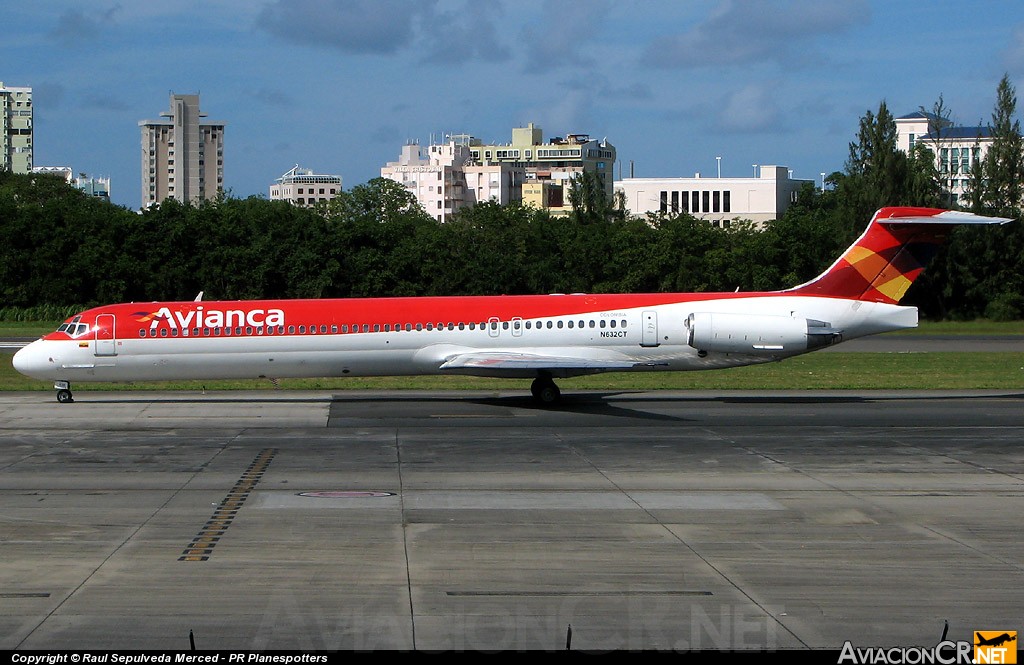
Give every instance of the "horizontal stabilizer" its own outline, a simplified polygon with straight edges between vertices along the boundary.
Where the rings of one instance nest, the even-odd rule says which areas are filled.
[[[815,279],[786,291],[790,293],[894,304],[899,303],[912,283],[918,278],[955,226],[1004,224],[1014,220],[1008,218],[983,216],[970,213],[929,208],[905,207],[889,207],[878,210],[862,235],[833,265]]]
[[[895,214],[886,217],[878,216],[877,221],[885,225],[898,224],[976,225],[997,224],[1004,224],[1015,220],[1008,218],[983,216],[961,211],[944,211],[938,214],[922,216],[913,215],[907,216]],[[902,209],[882,209],[898,211]]]

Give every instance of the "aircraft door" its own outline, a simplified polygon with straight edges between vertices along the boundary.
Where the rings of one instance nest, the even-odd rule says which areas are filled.
[[[646,347],[655,347],[659,345],[658,334],[657,311],[644,311],[642,314],[641,346]]]
[[[101,314],[97,316],[94,331],[94,355],[99,356],[116,356],[116,342],[115,319],[114,315],[110,314]]]
[[[500,333],[500,321],[499,317],[490,317],[487,324],[489,336],[494,337],[498,337]]]

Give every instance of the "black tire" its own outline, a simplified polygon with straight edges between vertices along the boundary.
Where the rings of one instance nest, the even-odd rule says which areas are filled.
[[[557,404],[560,400],[560,391],[557,386],[552,382],[546,382],[545,384],[539,387],[535,396],[538,402],[546,406]]]
[[[70,403],[74,401],[71,391],[66,389],[62,389],[57,391],[56,398],[59,403]]]

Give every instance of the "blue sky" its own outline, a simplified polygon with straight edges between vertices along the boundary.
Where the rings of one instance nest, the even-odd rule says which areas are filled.
[[[225,121],[225,184],[234,196],[266,195],[272,181],[296,164],[343,176],[345,189],[368,181],[412,139],[424,144],[447,133],[468,133],[492,143],[509,142],[512,127],[534,122],[549,137],[581,132],[610,141],[618,150],[617,174],[628,175],[631,160],[637,177],[715,175],[719,156],[723,176],[750,176],[755,164],[786,164],[798,178],[820,179],[819,173],[842,169],[860,117],[884,100],[896,116],[932,106],[941,95],[958,124],[989,123],[999,80],[1005,73],[1024,96],[1024,4],[1016,0],[904,2],[900,0],[758,0],[614,2],[599,0],[191,0],[162,2],[48,0],[7,4],[0,48],[0,79],[8,85],[34,87],[36,166],[66,165],[92,175],[110,177],[114,202],[134,208],[140,206],[140,122],[168,110],[170,93],[201,94],[201,108],[212,120]]]

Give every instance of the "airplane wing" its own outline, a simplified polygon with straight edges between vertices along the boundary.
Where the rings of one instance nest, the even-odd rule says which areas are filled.
[[[623,370],[646,366],[655,366],[659,363],[644,363],[626,359],[620,360],[526,353],[473,351],[457,354],[448,358],[440,367],[441,370],[503,370],[512,371],[535,370],[583,370],[587,371],[616,370]]]

